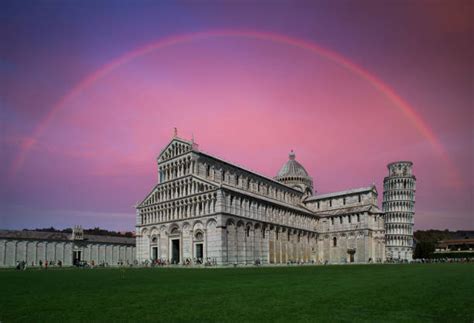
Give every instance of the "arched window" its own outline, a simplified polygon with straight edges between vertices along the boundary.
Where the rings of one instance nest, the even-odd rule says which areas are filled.
[[[333,239],[333,247],[337,247],[337,239],[335,236]]]
[[[207,165],[206,168],[206,177],[209,177],[210,175],[210,165]]]
[[[203,233],[199,231],[200,232],[197,232],[195,236],[195,240],[199,241],[203,240]]]
[[[250,227],[247,227],[246,232],[246,236],[249,237],[250,235]]]

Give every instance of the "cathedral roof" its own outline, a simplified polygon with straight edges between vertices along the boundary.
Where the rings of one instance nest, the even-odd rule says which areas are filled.
[[[321,217],[336,216],[345,215],[355,213],[369,212],[373,214],[383,214],[383,213],[378,207],[371,204],[369,205],[356,206],[346,207],[330,210],[318,211],[313,212],[318,216]]]
[[[357,194],[360,193],[374,191],[376,194],[377,192],[375,185],[371,185],[373,186],[357,188],[343,191],[337,192],[328,193],[314,196],[307,198],[306,201],[316,201],[322,199],[332,198],[345,195]]]
[[[311,210],[301,204],[295,205],[296,204],[287,203],[271,198],[260,195],[255,194],[246,190],[241,189],[230,185],[224,184],[220,185],[227,190],[233,191],[238,193],[242,195],[245,195],[253,197],[253,198],[268,202],[273,204],[277,204],[281,206],[286,208],[291,209],[308,214],[314,215],[314,211]]]
[[[211,158],[218,161],[225,163],[229,165],[240,169],[244,171],[252,174],[267,180],[275,184],[280,185],[295,192],[300,193],[302,193],[300,191],[277,180],[278,179],[268,177],[250,169],[245,167],[216,156],[206,152],[200,149],[197,153],[208,158]]]
[[[289,159],[282,167],[278,173],[277,177],[279,178],[288,177],[310,177],[305,169],[300,163],[296,161],[295,156],[295,154],[292,150],[289,155]]]

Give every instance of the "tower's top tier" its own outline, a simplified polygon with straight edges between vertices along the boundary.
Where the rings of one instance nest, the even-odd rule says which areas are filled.
[[[413,163],[410,161],[396,161],[398,162],[393,162],[387,165],[387,167],[389,171],[389,175],[390,177],[395,176],[413,176],[413,172],[412,169]]]

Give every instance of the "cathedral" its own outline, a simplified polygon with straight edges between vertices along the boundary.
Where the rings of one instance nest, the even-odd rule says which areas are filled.
[[[353,263],[380,263],[388,260],[411,261],[412,255],[415,179],[413,175],[411,162],[396,162],[388,165],[389,173],[384,182],[383,210],[379,208],[377,199],[378,195],[375,185],[320,195],[315,194],[313,179],[296,159],[295,153],[291,152],[289,158],[273,179],[201,151],[196,143],[180,138],[177,133],[157,157],[158,182],[136,207],[136,256],[140,263],[159,261],[174,264],[196,264],[209,263],[219,265],[310,263],[338,264]]]

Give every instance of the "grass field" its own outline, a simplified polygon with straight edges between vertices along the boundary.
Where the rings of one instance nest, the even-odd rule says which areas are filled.
[[[11,270],[0,271],[0,322],[25,321],[29,322],[84,321],[258,321],[401,321],[441,321],[474,322],[474,263],[464,264],[372,265],[300,267],[284,267],[209,269],[162,268],[128,269],[88,269],[34,270],[19,272]]]

